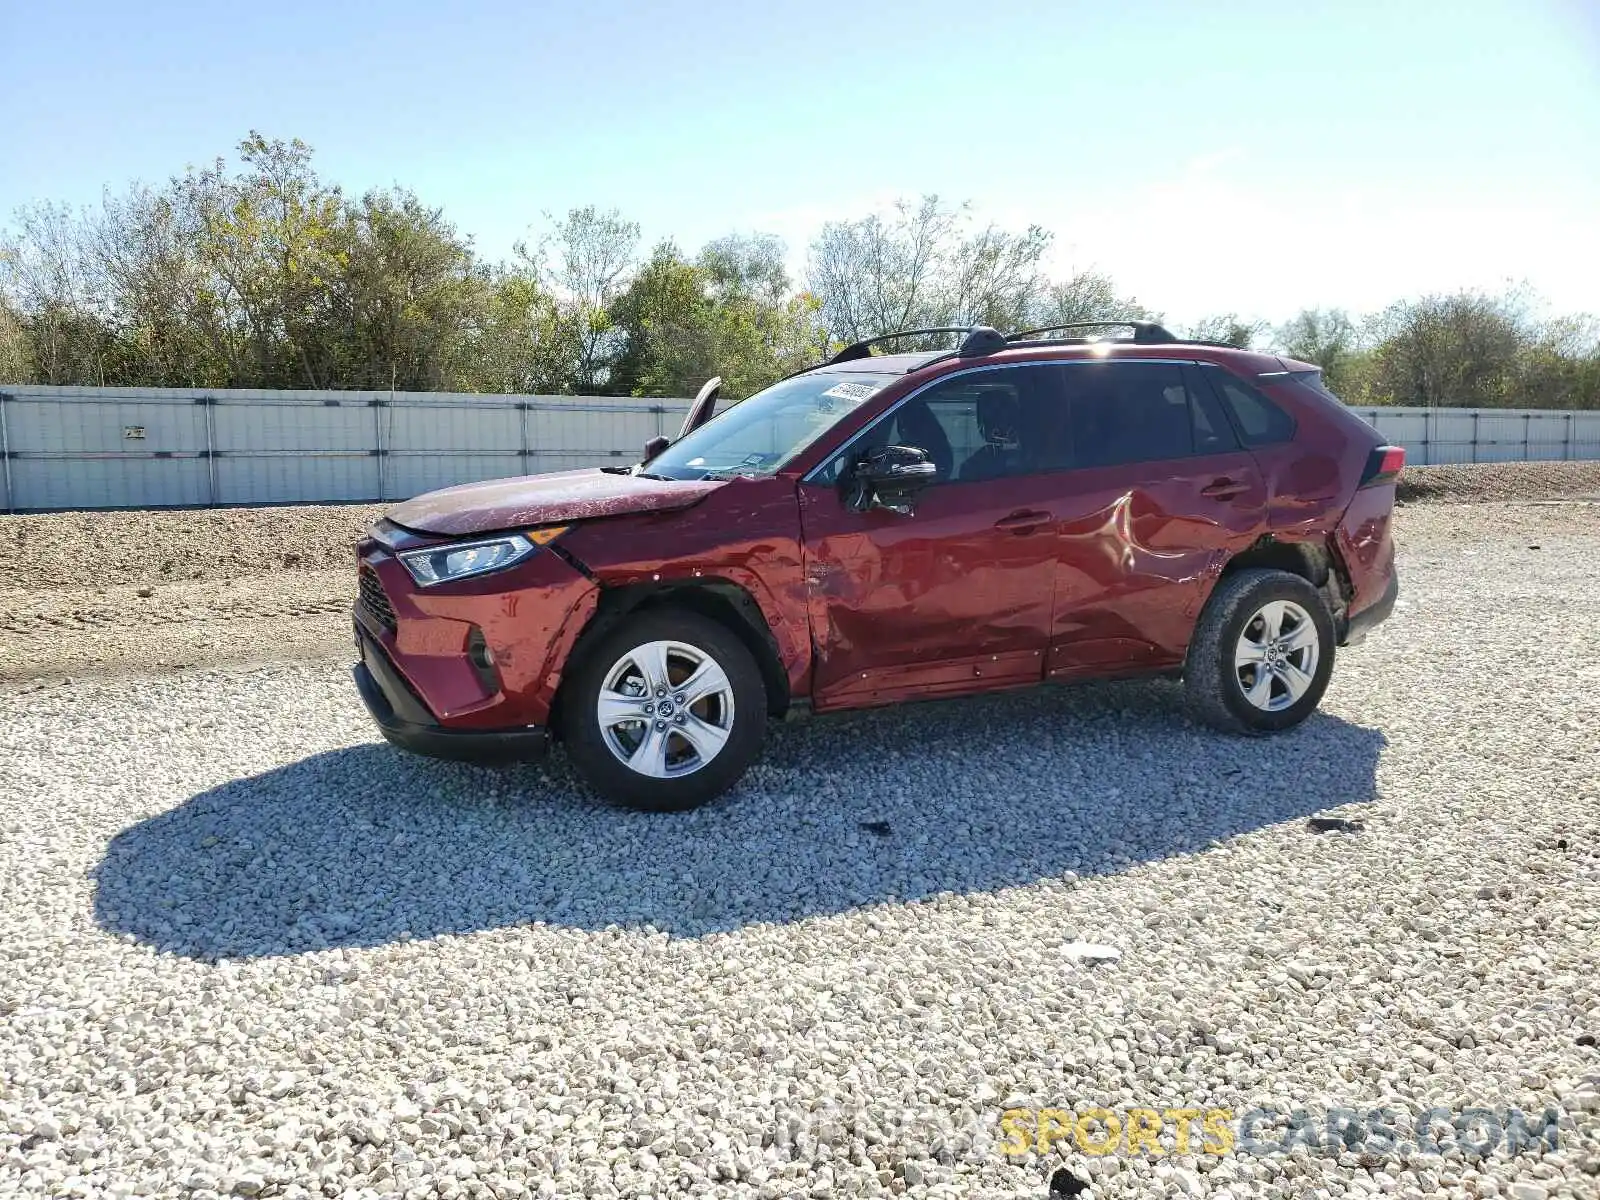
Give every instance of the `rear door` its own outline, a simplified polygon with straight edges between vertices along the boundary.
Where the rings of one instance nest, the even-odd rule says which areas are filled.
[[[1144,671],[1181,663],[1195,620],[1224,562],[1264,533],[1266,494],[1261,472],[1192,364],[1131,359],[1119,361],[1077,361],[1056,365],[1064,404],[1050,444],[1065,470],[1060,476],[1058,543],[1060,550],[1047,670],[1050,677]]]

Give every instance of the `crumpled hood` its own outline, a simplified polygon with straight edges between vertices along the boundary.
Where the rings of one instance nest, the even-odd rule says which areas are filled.
[[[642,512],[663,511],[687,507],[723,485],[725,481],[666,481],[613,473],[593,468],[486,481],[450,487],[422,495],[392,508],[385,516],[393,523],[423,533],[456,536]]]

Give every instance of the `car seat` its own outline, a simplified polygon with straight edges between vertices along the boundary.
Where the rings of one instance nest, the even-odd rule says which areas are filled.
[[[954,453],[948,437],[941,424],[924,401],[916,399],[903,406],[895,418],[899,443],[925,450],[937,469],[940,482],[951,479],[954,466]]]
[[[977,423],[985,443],[964,461],[957,478],[962,481],[995,479],[1018,473],[1021,465],[1021,456],[1019,432],[1020,405],[1014,391],[980,391],[976,403]]]

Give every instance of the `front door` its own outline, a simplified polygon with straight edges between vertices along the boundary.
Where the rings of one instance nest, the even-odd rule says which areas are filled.
[[[1053,379],[1036,365],[963,372],[909,398],[799,488],[807,593],[814,648],[813,702],[818,711],[887,703],[913,696],[947,695],[1039,681],[1050,638],[1058,534],[1055,496],[1061,480],[1036,471],[1041,414]],[[847,462],[870,448],[896,444],[920,447],[939,468],[938,480],[917,497],[912,514],[849,510],[837,481]]]

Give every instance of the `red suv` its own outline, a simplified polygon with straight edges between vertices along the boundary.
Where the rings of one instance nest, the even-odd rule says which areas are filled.
[[[1157,674],[1181,675],[1197,716],[1228,731],[1269,732],[1299,724],[1320,702],[1339,647],[1389,616],[1397,591],[1390,518],[1403,455],[1323,388],[1315,366],[1225,346],[1181,341],[1153,323],[1136,323],[1127,338],[1068,337],[1079,325],[1003,335],[989,328],[911,332],[962,335],[958,350],[878,355],[873,348],[904,333],[860,343],[711,417],[717,380],[702,392],[675,443],[656,438],[641,463],[493,481],[438,490],[394,507],[360,545],[356,684],[385,737],[409,751],[479,761],[529,758],[556,737],[601,794],[639,809],[678,810],[701,804],[734,784],[761,750],[767,720],[801,709],[825,712],[1070,680]]]

